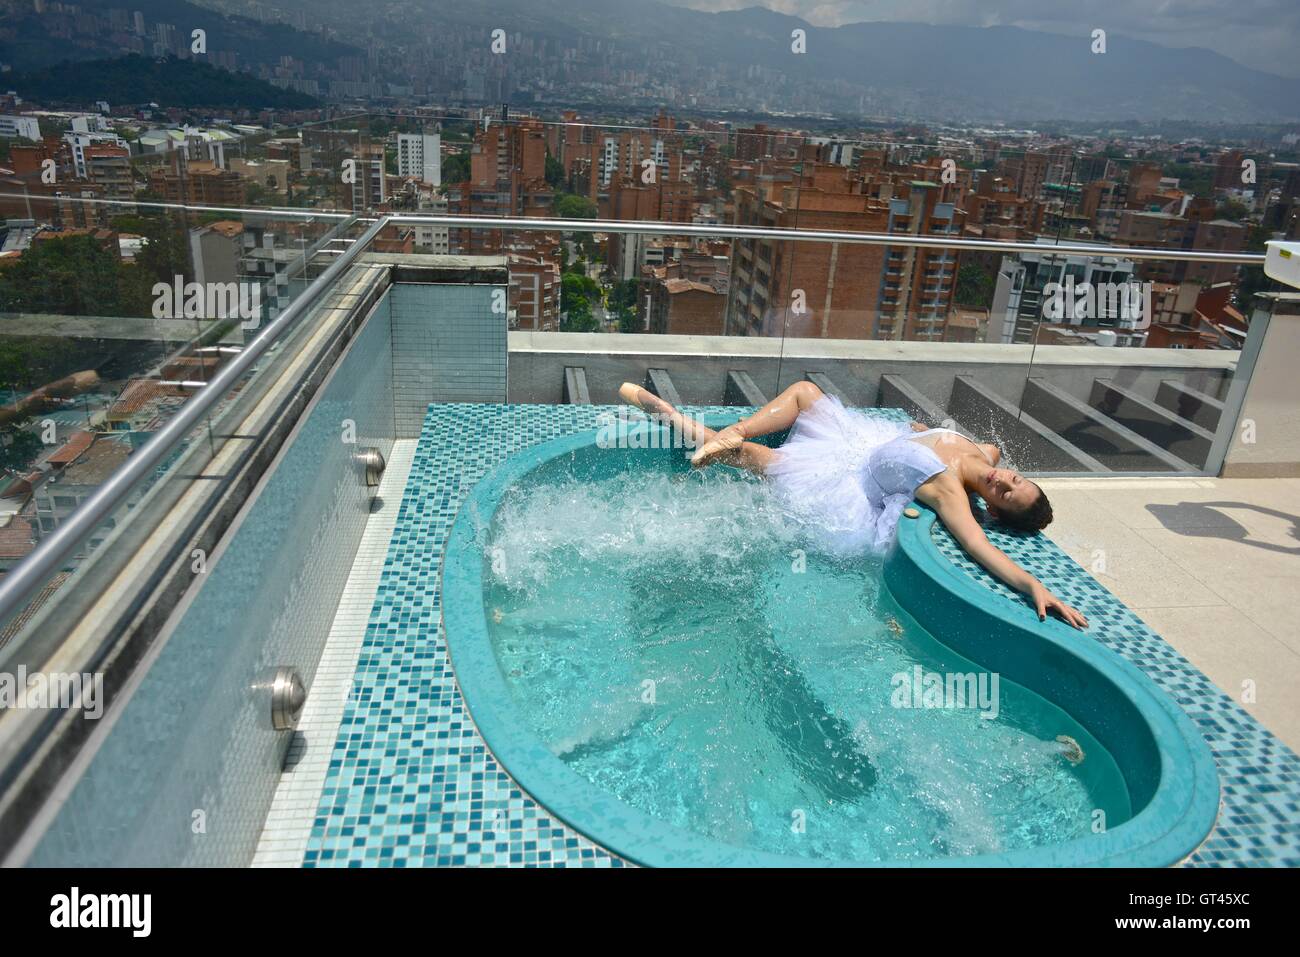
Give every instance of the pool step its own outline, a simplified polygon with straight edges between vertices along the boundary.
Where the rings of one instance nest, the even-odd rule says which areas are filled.
[[[814,372],[805,372],[805,379],[816,385],[825,394],[834,396],[840,400],[845,406],[850,405],[845,395],[832,381],[829,377],[822,373]]]
[[[646,389],[675,407],[680,406],[684,404],[667,371],[663,369],[652,369],[647,370],[644,386]]]
[[[727,372],[722,404],[729,406],[746,406],[761,407],[767,403],[767,399],[754,383],[751,377],[747,372],[740,370],[732,370]]]
[[[584,367],[565,367],[562,400],[566,404],[591,405],[591,399],[586,379],[586,371]]]
[[[1126,426],[1042,378],[1030,376],[1026,381],[1020,407],[1044,425],[1115,471],[1198,471],[1191,463],[1163,449]]]
[[[1162,380],[1158,386],[1155,399],[1156,403],[1184,419],[1212,432],[1217,430],[1224,408],[1224,402],[1206,393],[1195,389],[1178,380]]]
[[[959,375],[954,377],[953,387],[948,409],[958,420],[966,423],[980,435],[999,442],[1009,464],[1023,464],[1037,471],[1096,472],[1103,473],[1112,471],[1106,464],[1068,440],[1047,424],[986,387],[971,376]]]
[[[892,374],[882,374],[880,382],[878,404],[882,407],[903,409],[915,420],[932,427],[946,427],[953,428],[968,438],[974,439],[974,435],[959,423],[945,410],[901,376]]]
[[[1094,379],[1090,405],[1167,451],[1203,468],[1209,456],[1214,437],[1212,432],[1143,397],[1107,378]]]

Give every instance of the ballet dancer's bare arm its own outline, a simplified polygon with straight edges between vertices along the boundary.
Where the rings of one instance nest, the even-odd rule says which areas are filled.
[[[929,480],[917,489],[916,498],[936,511],[940,519],[965,551],[986,570],[1012,588],[1030,597],[1041,621],[1050,612],[1077,629],[1088,628],[1086,616],[1059,599],[1030,573],[1023,569],[989,541],[972,512],[969,496],[959,481],[946,471]]]

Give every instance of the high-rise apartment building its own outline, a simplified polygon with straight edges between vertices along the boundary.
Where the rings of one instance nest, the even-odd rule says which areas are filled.
[[[495,123],[478,132],[470,151],[470,178],[460,183],[447,185],[448,212],[459,215],[488,216],[550,216],[553,193],[545,178],[546,134],[541,121],[525,117],[505,123]],[[458,228],[449,233],[453,253],[482,254],[499,253],[510,244],[501,230]]]
[[[356,150],[352,158],[355,162],[351,186],[351,201],[353,211],[359,211],[378,208],[387,201],[387,192],[384,148],[382,144],[363,143]]]
[[[731,291],[727,330],[730,334],[775,335],[826,338],[940,339],[952,302],[957,264],[952,251],[856,244],[796,242],[766,239],[736,239],[732,254]],[[965,216],[940,183],[913,177],[926,167],[875,168],[866,174],[804,157],[783,175],[779,166],[735,190],[736,221],[738,225],[858,232],[892,232],[919,235],[957,235]]]
[[[399,133],[397,144],[397,172],[400,177],[414,177],[427,184],[435,186],[441,185],[440,135],[424,133],[414,134]]]
[[[1241,224],[1221,219],[1196,218],[1161,212],[1126,210],[1121,214],[1115,240],[1118,245],[1142,248],[1160,248],[1202,251],[1239,251],[1245,247],[1246,229]],[[1229,263],[1198,263],[1160,259],[1144,261],[1139,269],[1142,279],[1177,284],[1189,280],[1211,285],[1232,280],[1236,277],[1237,266]]]
[[[871,338],[874,332],[880,280],[883,274],[884,248],[859,244],[797,242],[768,238],[737,239],[733,243],[727,328],[729,334],[834,338]],[[768,181],[737,187],[734,194],[736,225],[763,227],[883,232],[888,218],[887,206],[858,190],[842,167],[806,170],[812,181],[797,186]]]

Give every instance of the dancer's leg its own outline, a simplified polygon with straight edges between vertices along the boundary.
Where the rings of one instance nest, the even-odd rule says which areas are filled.
[[[705,465],[714,458],[740,446],[745,440],[785,430],[793,425],[798,416],[824,395],[821,389],[810,381],[800,381],[792,385],[749,417],[723,429],[716,436],[699,447],[691,460],[694,465]]]
[[[698,448],[716,437],[719,433],[707,427],[698,421],[681,413],[667,401],[632,383],[625,383],[620,387],[619,394],[625,401],[660,419],[680,431],[685,440]],[[755,443],[743,442],[728,449],[725,454],[715,456],[719,461],[760,474],[764,472],[772,457],[773,450]]]

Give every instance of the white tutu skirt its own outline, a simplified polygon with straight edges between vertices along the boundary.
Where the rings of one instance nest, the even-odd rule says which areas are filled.
[[[930,448],[912,441],[909,424],[872,417],[844,407],[838,399],[827,394],[798,416],[788,440],[776,450],[765,474],[793,512],[806,524],[817,546],[840,556],[869,553],[883,554],[893,542],[899,517],[921,484],[946,468]]]

